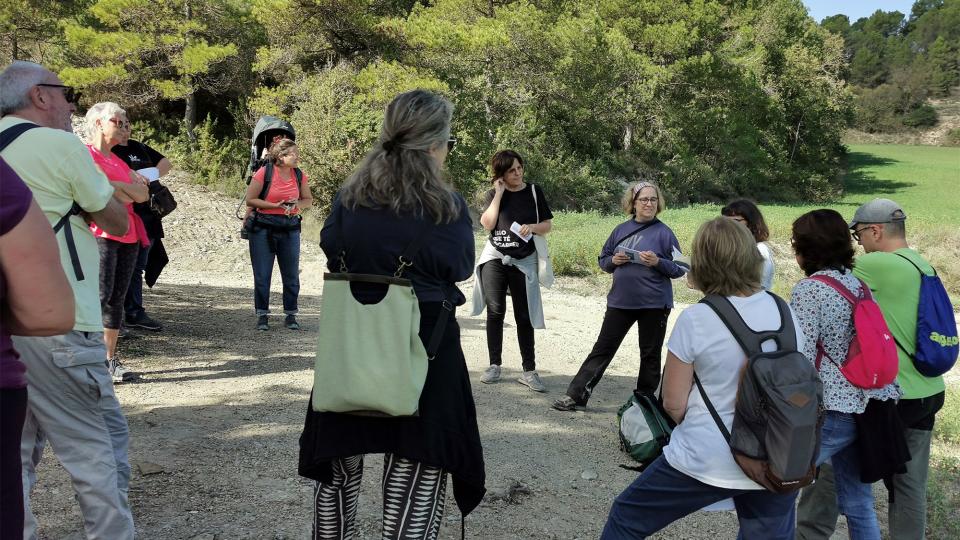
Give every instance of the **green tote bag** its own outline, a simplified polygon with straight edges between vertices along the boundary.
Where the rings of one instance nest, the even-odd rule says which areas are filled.
[[[419,303],[409,280],[400,278],[375,275],[340,273],[326,273],[324,279],[314,380],[313,409],[319,411],[396,416],[410,416],[416,414],[428,367],[428,354],[419,336],[420,320]],[[362,304],[355,299],[350,286],[351,282],[387,284],[387,295],[377,304]]]

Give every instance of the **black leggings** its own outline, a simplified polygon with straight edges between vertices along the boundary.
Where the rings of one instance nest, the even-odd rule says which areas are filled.
[[[586,405],[593,390],[599,382],[629,330],[636,323],[638,331],[638,337],[641,360],[636,389],[652,395],[660,383],[661,352],[665,335],[670,309],[623,309],[608,307],[604,317],[600,333],[592,350],[569,385],[566,394],[580,405]]]
[[[116,330],[120,328],[123,318],[125,297],[136,266],[136,262],[140,247],[140,243],[124,243],[102,238],[97,239],[100,256],[100,296],[103,326],[107,329]]]
[[[23,538],[24,516],[21,457],[21,437],[27,406],[27,388],[2,388],[0,392],[0,440],[0,493],[0,538]]]
[[[508,289],[512,300],[523,370],[532,371],[536,369],[535,356],[535,342],[534,331],[530,319],[526,291],[525,275],[518,267],[505,265],[498,258],[483,264],[480,268],[480,277],[487,309],[486,331],[490,365],[502,365],[503,328],[506,309],[506,297]]]

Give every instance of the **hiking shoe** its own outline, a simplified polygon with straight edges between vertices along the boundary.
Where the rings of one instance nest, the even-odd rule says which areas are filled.
[[[501,366],[497,365],[490,365],[485,371],[480,380],[482,383],[491,384],[496,382],[500,380],[501,376]]]
[[[546,388],[536,370],[524,371],[521,376],[517,380],[517,382],[528,387],[533,391],[542,393],[546,392]]]
[[[287,329],[294,330],[299,330],[300,326],[297,320],[295,315],[290,314],[285,317],[285,325]]]
[[[126,368],[121,362],[118,355],[116,355],[107,361],[107,365],[113,381],[116,384],[134,381],[140,378],[139,374]]]
[[[145,314],[147,313],[142,313],[136,317],[127,317],[125,323],[126,326],[143,329],[151,331],[162,331],[162,324]]]
[[[256,329],[261,331],[265,331],[269,330],[268,319],[268,315],[259,315],[257,322]]]
[[[576,401],[568,396],[563,396],[562,398],[558,399],[552,404],[552,408],[559,411],[574,411],[583,406],[576,403]]]

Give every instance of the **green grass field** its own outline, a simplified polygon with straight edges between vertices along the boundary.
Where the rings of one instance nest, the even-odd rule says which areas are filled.
[[[859,205],[876,197],[891,198],[900,203],[908,215],[908,240],[935,265],[953,298],[960,298],[960,270],[955,266],[960,254],[960,149],[928,146],[858,145],[850,147],[849,170],[845,180],[845,194],[840,200],[824,205],[793,205],[771,204],[760,206],[771,230],[771,245],[777,257],[775,291],[787,295],[795,282],[802,277],[789,245],[791,223],[798,216],[815,208],[830,207],[849,219]],[[586,276],[603,274],[596,264],[597,253],[613,228],[627,216],[560,212],[555,216],[553,232],[549,235],[555,270],[561,275]],[[678,236],[682,249],[688,249],[694,233],[701,223],[719,214],[720,204],[703,204],[667,209],[660,217]],[[677,301],[691,301],[697,298],[693,293],[677,287]],[[604,284],[608,278],[601,278],[599,283]]]

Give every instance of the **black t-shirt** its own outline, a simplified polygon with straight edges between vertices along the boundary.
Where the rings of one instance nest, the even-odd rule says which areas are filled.
[[[155,167],[165,156],[142,142],[130,139],[126,146],[116,145],[112,148],[112,152],[128,165],[132,170]],[[149,203],[134,203],[134,211],[142,218],[149,238],[160,238],[164,237],[161,221],[149,208]],[[150,182],[151,194],[154,187],[158,187],[156,182]]]
[[[490,233],[490,241],[501,253],[517,259],[527,257],[536,251],[532,239],[526,243],[516,234],[510,230],[511,226],[515,221],[518,225],[533,224],[552,219],[553,215],[542,191],[538,186],[528,184],[522,189],[515,192],[507,190],[502,195],[496,227]],[[488,208],[494,197],[495,189],[490,189],[485,196],[484,210]],[[536,189],[536,200],[535,200],[531,189]]]

